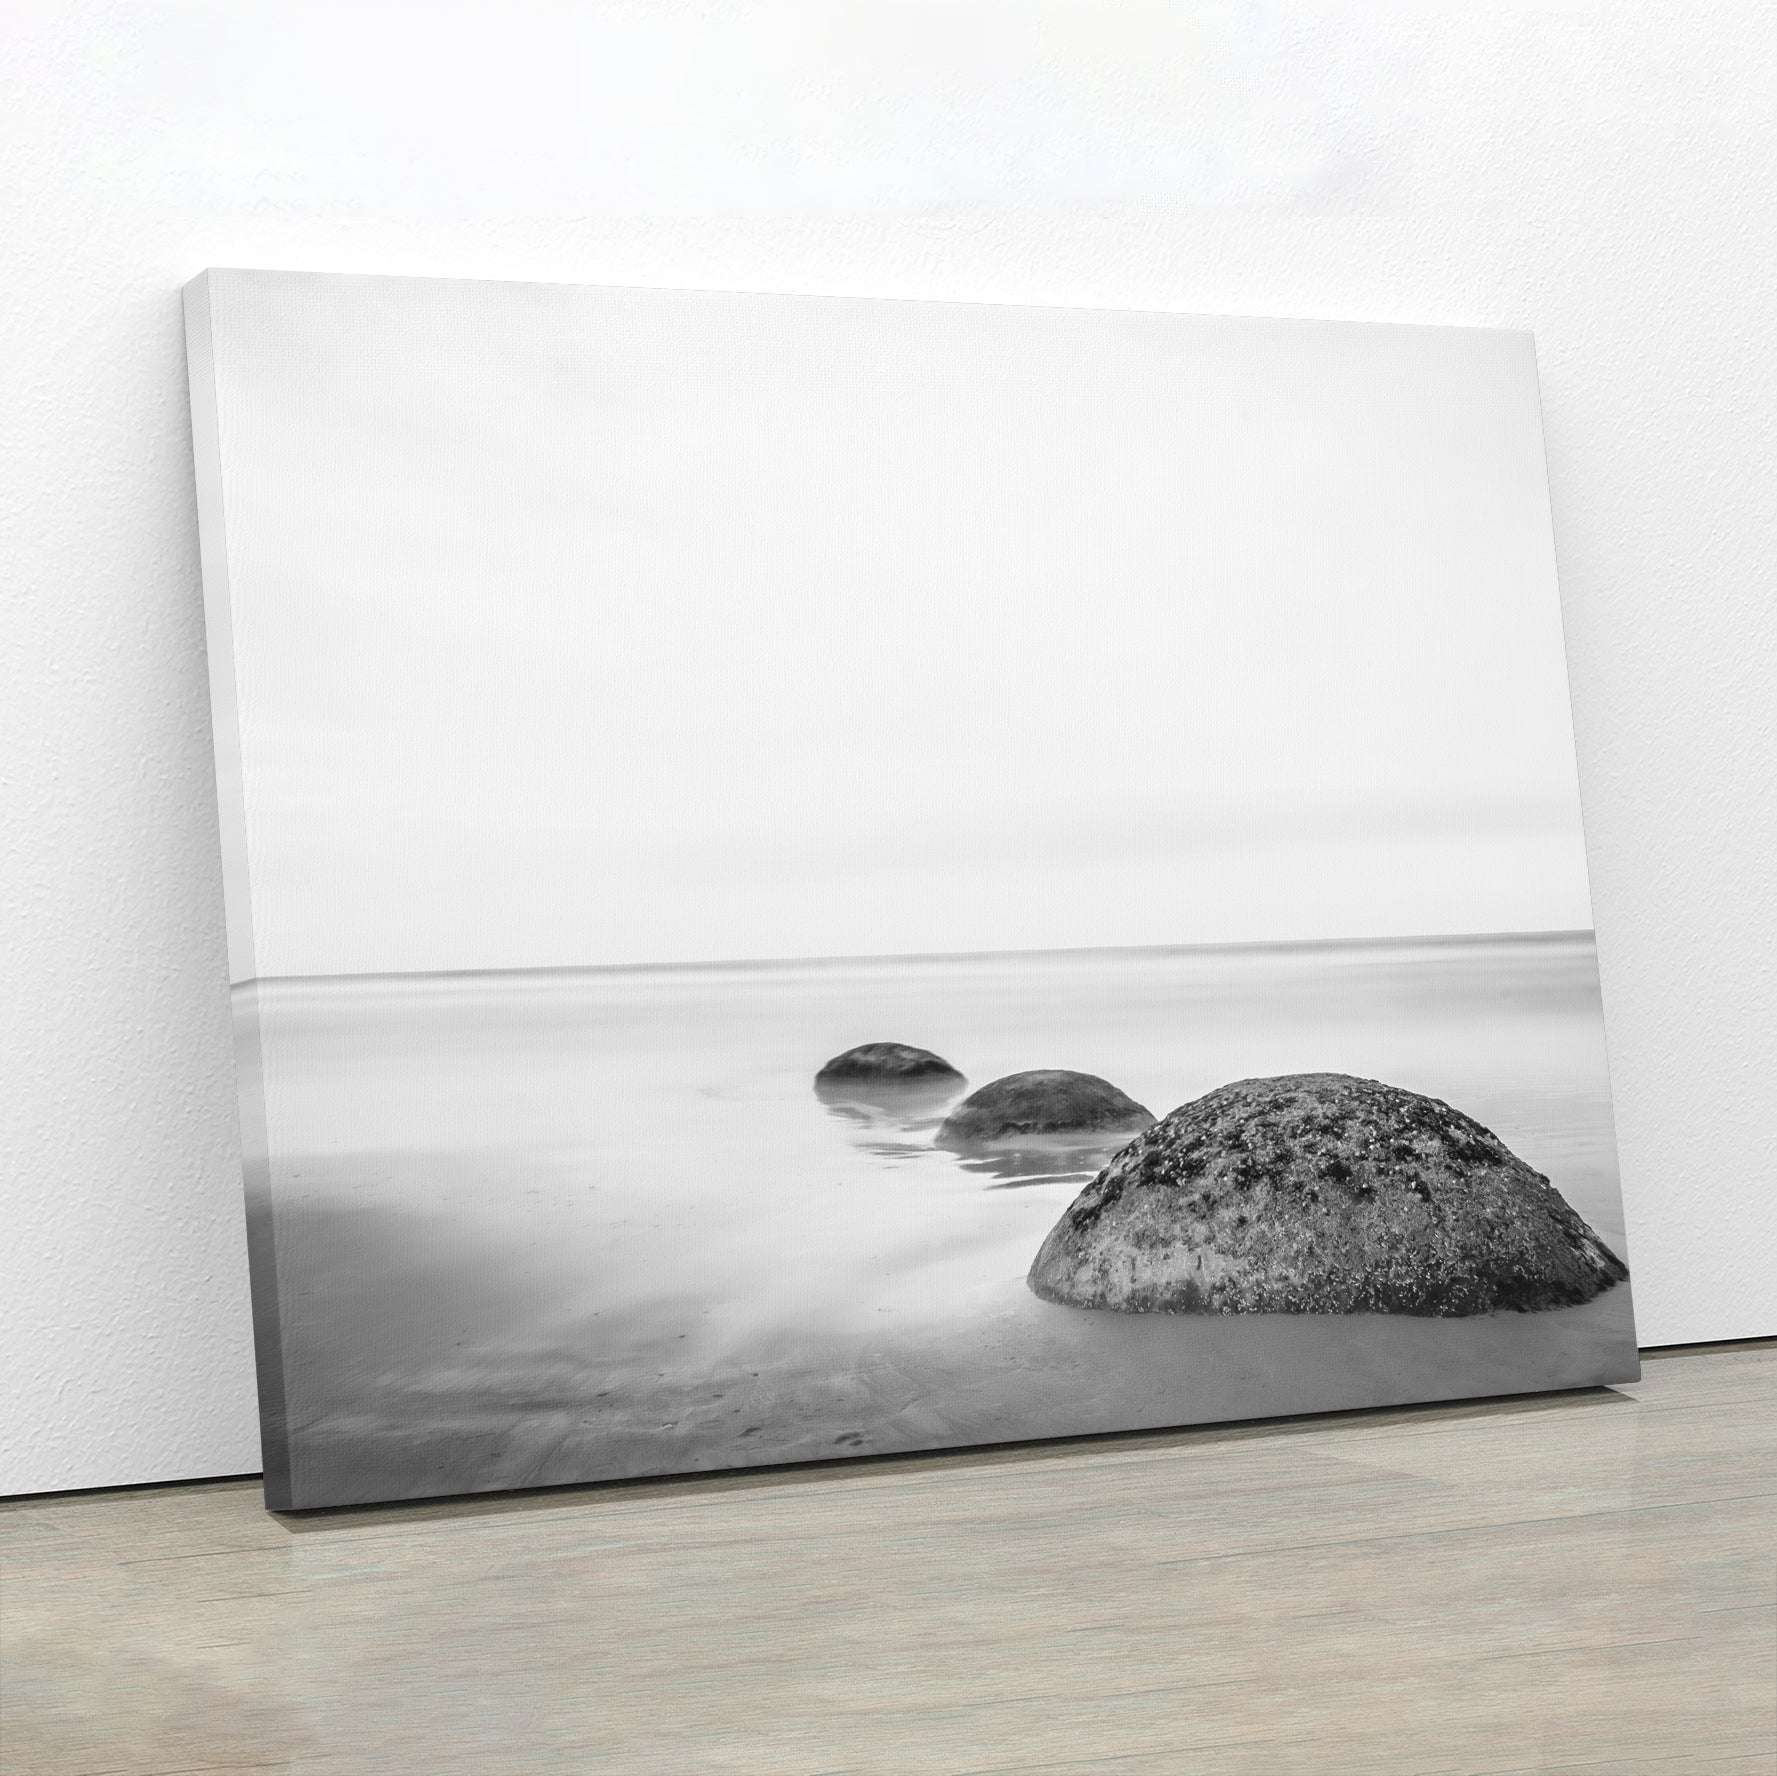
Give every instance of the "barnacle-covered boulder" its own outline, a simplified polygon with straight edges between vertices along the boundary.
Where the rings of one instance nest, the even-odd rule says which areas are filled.
[[[1369,1079],[1323,1072],[1229,1083],[1172,1112],[1120,1150],[1060,1218],[1038,1252],[1027,1281],[1040,1297],[1063,1304],[1128,1312],[1379,1313],[1454,1316],[1567,1307],[1587,1301],[1626,1277],[1628,1269],[1550,1183],[1480,1124],[1441,1101]]]

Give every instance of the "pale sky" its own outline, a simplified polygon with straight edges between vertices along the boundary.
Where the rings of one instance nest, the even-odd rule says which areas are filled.
[[[231,961],[235,977],[1534,930],[1590,926],[1532,346],[1527,334],[1050,309],[229,272],[209,274],[213,337],[193,340],[199,376],[213,375],[222,473],[204,508],[209,559],[225,530],[252,920],[230,875]]]

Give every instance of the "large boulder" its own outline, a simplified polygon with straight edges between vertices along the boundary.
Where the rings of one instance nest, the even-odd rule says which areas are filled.
[[[1104,1079],[1088,1074],[1063,1070],[1032,1070],[997,1079],[975,1091],[947,1116],[936,1135],[941,1145],[962,1149],[1034,1136],[1117,1131],[1135,1132],[1154,1123],[1153,1114]]]
[[[1553,1187],[1485,1128],[1445,1103],[1379,1082],[1340,1074],[1300,1074],[1230,1083],[1174,1111],[1121,1150],[1065,1211],[1038,1252],[1027,1281],[1039,1296],[1057,1303],[1132,1312],[1379,1313],[1452,1316],[1565,1307],[1588,1301],[1628,1275],[1626,1267]]]
[[[849,1049],[826,1062],[816,1075],[816,1086],[882,1086],[962,1082],[963,1075],[938,1055],[925,1049],[895,1042],[873,1042]]]

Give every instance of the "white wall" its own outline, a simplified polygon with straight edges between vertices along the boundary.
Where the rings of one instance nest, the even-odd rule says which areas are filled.
[[[1777,1065],[1777,796],[1772,789],[1777,667],[1777,355],[1770,310],[1777,247],[1777,15],[1755,0],[1670,7],[1364,0],[1209,6],[1174,0],[804,0],[594,4],[14,0],[0,25],[0,389],[4,389],[0,689],[0,1129],[0,1491],[81,1486],[254,1469],[257,1460],[179,306],[181,281],[210,263],[1095,304],[1531,327],[1537,333],[1641,1334],[1649,1344],[1777,1332],[1777,1209],[1769,1133]]]

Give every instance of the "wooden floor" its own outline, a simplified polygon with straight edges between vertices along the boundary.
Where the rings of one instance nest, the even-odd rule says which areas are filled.
[[[1644,1383],[1618,1390],[791,1471],[279,1520],[264,1513],[252,1482],[31,1499],[0,1506],[5,1772],[489,1772],[1114,1772],[1118,1776],[1307,1776],[1556,1771],[1582,1776],[1766,1776],[1777,1768],[1777,1345],[1763,1343],[1650,1357]]]

